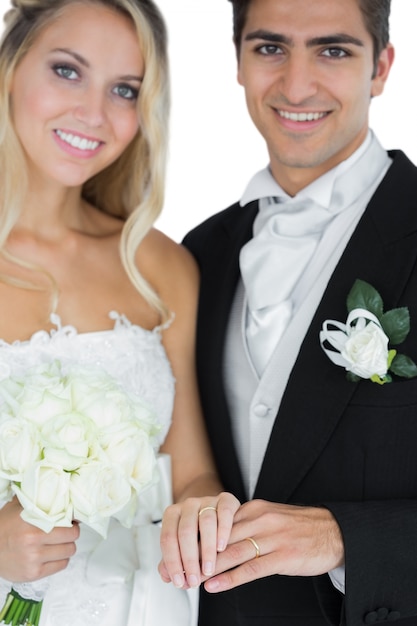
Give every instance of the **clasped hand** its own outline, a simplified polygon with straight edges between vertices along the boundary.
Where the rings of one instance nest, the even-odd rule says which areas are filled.
[[[0,536],[0,577],[13,582],[28,582],[51,575],[65,568],[71,556],[75,555],[76,547],[75,542],[79,535],[79,525],[75,522],[72,527],[58,527],[47,533],[34,526],[23,521],[20,515],[22,508],[15,497],[0,509],[0,526],[2,530]]]
[[[164,516],[161,535],[162,560],[159,566],[160,575],[165,582],[173,582],[176,587],[195,587],[203,582],[207,591],[212,592],[224,591],[245,583],[274,574],[301,576],[313,576],[326,573],[344,563],[344,551],[340,528],[331,513],[326,508],[280,504],[259,500],[253,500],[241,505],[232,494],[223,493],[216,497],[192,498],[168,508]]]

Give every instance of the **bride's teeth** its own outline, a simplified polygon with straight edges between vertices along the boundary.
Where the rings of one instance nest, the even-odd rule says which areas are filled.
[[[297,113],[285,111],[278,111],[279,115],[284,118],[293,121],[297,122],[314,121],[318,120],[324,117],[327,114],[324,112],[319,112],[313,113],[315,112],[305,113]]]
[[[99,146],[100,142],[96,141],[88,140],[86,138],[82,138],[78,136],[70,134],[71,133],[66,133],[60,130],[56,130],[56,134],[64,141],[73,147],[77,148],[81,150],[95,150]]]

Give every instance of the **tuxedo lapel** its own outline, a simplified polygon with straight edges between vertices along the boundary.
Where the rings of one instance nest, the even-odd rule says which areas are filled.
[[[372,284],[381,294],[387,309],[393,308],[398,304],[416,260],[417,250],[417,213],[416,209],[417,187],[416,169],[402,153],[394,154],[395,160],[371,201],[342,256],[331,278],[303,342],[296,362],[290,376],[270,439],[254,497],[286,502],[314,463],[325,446],[356,389],[356,385],[347,381],[344,369],[333,365],[320,347],[319,334],[324,319],[334,319],[344,322],[347,316],[346,297],[355,280],[360,278]]]

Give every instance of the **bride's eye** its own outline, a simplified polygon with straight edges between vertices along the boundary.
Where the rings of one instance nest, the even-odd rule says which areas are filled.
[[[65,64],[54,64],[52,68],[55,73],[60,77],[66,80],[75,80],[79,78],[79,74],[77,70],[73,67],[69,65]]]
[[[114,93],[121,98],[126,100],[130,100],[134,101],[137,100],[139,94],[139,90],[135,88],[128,84],[124,83],[125,84],[120,84],[114,87],[113,92]]]

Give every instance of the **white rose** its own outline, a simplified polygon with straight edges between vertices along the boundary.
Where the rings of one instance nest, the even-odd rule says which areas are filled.
[[[133,415],[132,419],[138,423],[142,429],[146,431],[150,435],[156,435],[160,431],[161,427],[156,421],[156,417],[155,414],[151,408],[137,398],[132,396],[131,402],[133,403],[132,408]]]
[[[0,381],[2,381],[5,379],[9,378],[11,371],[10,365],[8,363],[4,362],[0,362]]]
[[[78,471],[72,474],[70,485],[71,499],[74,509],[74,518],[86,524],[105,537],[107,532],[109,518],[128,506],[132,498],[132,489],[128,479],[119,465],[99,462],[92,462],[80,467]]]
[[[380,325],[371,321],[362,328],[360,324],[352,330],[347,340],[341,353],[349,365],[347,369],[358,376],[365,378],[370,378],[376,374],[382,378],[386,375],[388,368],[388,339]]]
[[[85,414],[95,421],[101,428],[130,419],[138,419],[142,427],[151,430],[155,425],[153,413],[147,406],[134,395],[122,388],[117,381],[103,370],[74,368],[68,372],[67,377],[74,409]]]
[[[85,395],[83,399],[75,404],[75,408],[87,416],[99,426],[104,428],[113,424],[118,424],[124,420],[129,413],[129,410],[126,404],[126,400],[122,392],[118,392],[114,393],[107,390],[101,390]]]
[[[105,371],[87,370],[80,376],[78,370],[73,375],[69,374],[68,379],[70,384],[72,401],[74,409],[92,419],[98,426],[102,427],[121,422],[129,416],[131,410],[127,395]]]
[[[128,422],[105,429],[100,436],[100,442],[109,459],[115,463],[119,463],[126,475],[130,477],[134,488],[138,491],[149,484],[153,480],[156,460],[155,453],[148,436],[147,432],[138,427],[135,422]]]
[[[40,461],[24,473],[20,487],[14,484],[12,488],[23,508],[21,516],[24,520],[40,528],[46,532],[50,532],[54,526],[64,526],[68,527],[72,525],[73,513],[70,501],[70,484],[71,474],[45,461]]]
[[[35,462],[41,460],[41,445],[38,430],[34,424],[19,418],[9,417],[0,421],[0,473],[3,475],[7,474],[12,480],[20,481],[23,473]]]
[[[9,479],[2,477],[0,477],[0,507],[3,505],[1,504],[7,502],[12,499],[13,493],[11,488],[11,484]]]
[[[389,353],[388,346],[389,339],[384,332],[377,318],[371,313],[363,309],[355,309],[349,315],[345,324],[332,320],[326,320],[320,333],[320,341],[324,350],[331,361],[360,377],[368,379],[375,375],[382,378],[387,374]]]
[[[0,393],[1,407],[3,412],[6,413],[14,414],[18,411],[19,407],[19,402],[17,399],[22,392],[23,387],[21,383],[16,381],[11,378],[6,378],[0,381]]]
[[[61,374],[59,361],[46,364],[42,364],[31,369],[20,379],[15,380],[21,387],[19,394],[14,397],[18,403],[18,409],[14,409],[14,413],[25,419],[32,421],[39,425],[41,425],[51,417],[71,411],[71,402],[69,391],[66,387],[65,380]]]
[[[54,362],[46,364],[41,364],[33,367],[23,374],[12,376],[0,381],[0,397],[13,411],[15,415],[18,411],[17,410],[23,402],[28,401],[33,402],[33,398],[37,399],[42,395],[44,391],[49,391],[60,397],[65,386],[60,378],[59,362]],[[39,401],[35,400],[35,405]]]
[[[63,397],[59,395],[60,390],[44,390],[40,388],[34,388],[28,386],[22,395],[21,402],[18,414],[23,418],[33,422],[40,426],[51,418],[61,414],[66,413],[71,411],[71,404],[68,398]]]
[[[155,452],[148,439],[143,436],[143,433],[139,433],[135,440],[135,443],[137,450],[136,460],[132,477],[136,489],[142,489],[155,480],[155,475],[156,461]]]
[[[68,471],[74,470],[84,463],[91,454],[94,446],[94,441],[97,437],[97,430],[94,423],[89,419],[79,413],[73,412],[49,419],[43,426],[41,430],[41,434],[44,446],[44,458],[51,463],[56,464]]]

